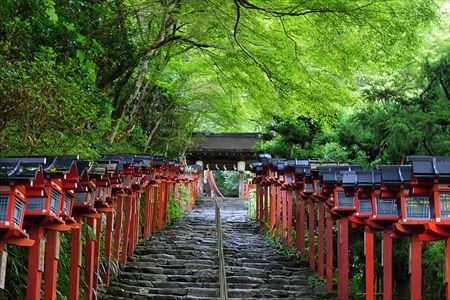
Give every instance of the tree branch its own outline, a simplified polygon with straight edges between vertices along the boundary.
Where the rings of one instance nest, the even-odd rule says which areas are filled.
[[[348,13],[352,11],[361,10],[370,6],[377,2],[381,2],[378,0],[374,0],[365,4],[358,6],[354,8],[334,9],[328,8],[311,8],[304,10],[299,10],[303,3],[292,8],[287,11],[281,11],[255,5],[255,4],[251,3],[247,0],[236,0],[239,4],[241,6],[247,9],[258,10],[272,15],[277,17],[284,16],[301,16],[314,13]]]
[[[233,37],[235,41],[238,46],[244,53],[246,55],[262,70],[269,80],[272,83],[276,86],[274,83],[272,74],[268,67],[258,61],[254,56],[249,53],[241,43],[238,38],[237,36],[239,24],[241,17],[240,7],[239,0],[234,0],[234,1],[236,8],[236,19],[233,31]]]

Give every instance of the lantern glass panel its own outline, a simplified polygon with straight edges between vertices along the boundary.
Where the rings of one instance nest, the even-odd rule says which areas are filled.
[[[426,219],[430,219],[430,210],[429,201],[427,197],[405,197],[404,200],[405,200],[406,212],[406,218],[408,219],[417,220]]]
[[[60,202],[60,193],[53,189],[51,189],[50,200],[50,204],[49,208],[52,213],[56,215],[58,214],[58,210]]]
[[[0,195],[0,222],[5,222],[7,218],[8,202],[9,195]]]
[[[377,197],[375,198],[376,208],[376,215],[381,216],[398,216],[398,211],[396,199],[388,198],[384,199]]]
[[[77,203],[83,203],[85,202],[86,194],[87,193],[82,192],[84,193],[75,193],[75,197],[74,202]]]
[[[27,202],[26,211],[44,210],[45,208],[45,198],[43,197],[29,197],[31,198],[27,198]]]
[[[345,194],[345,192],[338,192],[337,195],[337,206],[341,208],[353,208],[354,206],[354,198],[352,197],[347,197]]]
[[[124,175],[123,180],[124,185],[127,185],[128,187],[129,183],[130,175],[126,174],[128,175]]]
[[[450,219],[450,192],[439,192],[439,202],[440,214],[441,218],[446,219]]]
[[[93,192],[90,192],[88,198],[89,196],[89,200],[88,201],[90,205],[93,205],[94,204],[95,196],[95,191],[91,191]]]
[[[305,192],[312,192],[313,190],[313,184],[311,183],[306,183],[305,186]]]
[[[315,182],[315,189],[316,193],[320,193],[321,191],[321,189],[320,182]]]
[[[285,182],[287,183],[291,183],[292,182],[292,178],[291,174],[286,174],[286,178]]]
[[[366,214],[371,214],[372,212],[372,203],[371,199],[358,199],[359,213]]]
[[[24,203],[20,200],[21,199],[15,198],[12,221],[18,226],[20,226],[22,219],[24,207]]]
[[[66,193],[64,197],[64,213],[67,215],[69,215],[70,211],[71,199],[70,195]]]

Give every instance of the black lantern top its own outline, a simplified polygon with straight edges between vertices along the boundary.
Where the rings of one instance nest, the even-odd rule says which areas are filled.
[[[339,185],[343,183],[343,176],[344,172],[349,172],[358,170],[362,170],[362,167],[359,165],[349,165],[347,166],[321,166],[317,167],[318,174],[324,184],[335,185]]]
[[[381,165],[376,168],[381,171],[381,180],[382,184],[387,185],[396,185],[409,184],[411,180],[411,165]]]
[[[409,162],[410,161],[412,165],[412,172],[415,178],[437,178],[435,177],[444,178],[450,178],[450,157],[443,157],[421,156],[411,156],[407,158]]]
[[[60,155],[56,156],[45,156],[47,163],[45,167],[45,173],[53,177],[58,177],[59,174],[63,176],[69,173],[75,169],[72,168],[76,167],[76,162],[79,158],[79,155]]]
[[[342,187],[379,187],[381,183],[381,171],[366,170],[362,170],[358,169],[354,171],[345,171],[341,172],[342,176]]]
[[[341,171],[342,179],[342,187],[347,188],[354,188],[357,186],[358,182],[358,175],[356,172],[352,171],[343,171],[342,173]]]
[[[269,164],[269,160],[273,158],[272,157],[271,154],[266,153],[264,154],[259,154],[259,160],[262,162],[263,166],[267,167]]]
[[[368,170],[370,171],[362,170],[357,170],[356,173],[358,176],[358,180],[357,185],[360,187],[370,187],[375,188],[380,186],[381,182],[381,172],[376,170]]]

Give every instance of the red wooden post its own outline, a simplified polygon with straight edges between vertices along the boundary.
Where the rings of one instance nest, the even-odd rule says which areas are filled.
[[[136,213],[137,199],[137,195],[136,197],[132,197],[129,202],[131,202],[130,205],[130,223],[128,231],[129,232],[129,236],[127,248],[127,257],[132,257],[133,250],[135,238],[135,233],[136,229],[135,227]],[[137,194],[132,194],[135,195]]]
[[[138,243],[140,231],[140,225],[139,227],[140,219],[140,215],[141,197],[142,193],[136,193],[135,206],[135,214],[136,212],[135,221],[135,226],[134,224],[135,232],[135,237],[133,245],[133,251],[130,253],[133,254],[134,252],[134,246]]]
[[[348,218],[344,217],[339,220],[338,232],[339,248],[339,260],[340,262],[338,283],[339,287],[338,296],[339,299],[348,299],[348,274],[349,270],[348,253]]]
[[[31,239],[35,241],[34,245],[29,248],[28,269],[27,300],[41,299],[40,298],[41,283],[43,268],[40,268],[40,262],[39,264],[40,257],[44,255],[41,250],[41,244],[44,237],[44,227],[37,225],[30,227],[29,235]]]
[[[281,206],[282,214],[282,241],[284,245],[286,245],[287,233],[287,194],[286,190],[282,190],[282,208]]]
[[[91,239],[89,234],[86,235],[85,261],[84,280],[84,299],[89,300],[93,299],[94,272],[94,256],[95,240]],[[87,220],[87,225],[92,229],[94,229],[96,220],[97,219],[88,217]]]
[[[337,285],[338,299],[343,299],[342,296],[342,278],[341,280],[342,272],[342,245],[341,240],[342,231],[341,227],[342,225],[339,219],[336,220],[337,234],[337,281]]]
[[[370,228],[366,227],[365,232],[365,254],[366,272],[365,277],[366,275],[366,300],[374,300],[374,246],[373,233]]]
[[[275,224],[276,206],[276,188],[274,185],[270,185],[270,222],[269,226],[270,226],[269,230],[273,233],[274,228]]]
[[[443,274],[446,278],[446,299],[450,299],[450,289],[449,285],[450,271],[450,237],[447,237],[446,240],[446,245],[444,251],[445,251],[444,256],[445,259],[444,260],[446,265],[444,269],[446,270],[447,274]]]
[[[309,232],[309,245],[310,267],[313,271],[315,268],[315,238],[314,231],[315,227],[314,220],[314,204],[312,200],[313,199],[308,199],[308,216],[309,222],[308,226]]]
[[[255,220],[258,222],[260,218],[259,217],[260,208],[259,210],[260,203],[260,197],[261,195],[260,190],[261,186],[258,182],[256,185],[256,193],[255,210]]]
[[[153,224],[153,220],[154,202],[154,187],[153,185],[149,185],[148,190],[149,203],[148,220],[148,235],[147,239],[149,238],[152,232]]]
[[[191,181],[187,183],[188,197],[188,204],[189,210],[192,208],[193,204],[192,202],[193,198],[193,192],[191,187],[192,187]],[[161,187],[160,188],[161,190]]]
[[[164,188],[165,186],[163,182],[161,182],[159,186],[159,192],[158,211],[158,230],[162,230],[164,224],[163,221],[164,221],[163,217],[165,201],[165,195]]]
[[[318,202],[318,276],[321,278],[325,277],[324,276],[324,219],[324,215],[325,205],[323,201]]]
[[[264,186],[264,220],[266,229],[268,228],[269,216],[269,186],[265,185],[267,186]]]
[[[124,197],[120,196],[118,196],[116,214],[114,228],[114,243],[113,254],[113,258],[116,262],[119,261],[120,245],[120,239],[122,220],[123,200]]]
[[[264,211],[264,186],[261,185],[261,184],[257,184],[259,185],[259,199],[258,197],[259,203],[259,215],[260,229],[263,230],[264,228],[264,217],[263,219]]]
[[[389,228],[385,228],[383,231],[383,243],[382,247],[383,251],[382,263],[383,267],[383,299],[388,300],[392,299],[392,240],[391,236],[392,230]]]
[[[59,254],[57,253],[59,245],[59,232],[52,230],[47,230],[46,243],[45,263],[44,282],[44,299],[56,299],[56,285],[57,273]]]
[[[159,199],[158,197],[159,193],[158,189],[158,185],[155,185],[153,189],[153,209],[152,226],[152,230],[150,231],[154,232],[157,228],[158,220],[158,209],[160,204],[159,203]]]
[[[145,191],[145,205],[144,212],[145,210],[144,216],[144,220],[143,237],[146,241],[150,236],[150,229],[151,211],[151,201],[150,197],[151,193],[151,186],[148,186]]]
[[[110,274],[110,269],[111,249],[112,239],[113,217],[113,213],[114,212],[110,211],[106,213],[106,219],[105,240],[104,252],[105,258],[105,266],[102,278],[105,285],[105,286],[109,286]]]
[[[299,194],[297,191],[296,196],[297,201],[296,214],[296,245],[297,249],[302,257],[305,255],[305,211],[304,202],[301,198],[300,192]]]
[[[170,191],[170,187],[168,183],[165,183],[165,187],[164,189],[165,193],[164,207],[163,205],[164,213],[164,225],[166,225],[168,221],[168,209],[167,211],[168,206]],[[194,198],[193,193],[193,189],[191,189],[192,198],[193,196]]]
[[[280,225],[281,219],[280,221],[281,215],[281,207],[282,197],[281,188],[277,186],[276,188],[277,192],[276,211],[276,223],[275,234],[278,235],[280,234]]]
[[[81,262],[81,241],[82,231],[81,224],[82,216],[75,216],[76,222],[80,224],[80,226],[72,229],[71,238],[71,245],[70,268],[70,274],[69,297],[70,300],[79,300],[79,288],[80,274],[79,270]]]
[[[130,252],[131,256],[132,256],[134,252],[134,248],[137,243],[139,238],[139,234],[140,230],[139,231],[140,207],[141,193],[136,193],[136,196],[134,200],[134,223],[133,227],[134,231],[133,232],[134,236],[132,246],[132,251]]]
[[[169,183],[167,183],[166,201],[165,212],[165,224],[167,224],[168,220],[168,204],[170,200],[170,197],[172,192],[171,187]],[[194,184],[192,184],[192,196],[194,199]]]
[[[149,226],[148,228],[149,220],[150,204],[149,193],[150,187],[147,187],[144,192],[144,196],[143,219],[142,233],[142,237],[144,240],[148,239],[149,235]]]
[[[133,256],[134,250],[134,248],[138,241],[139,235],[139,223],[140,213],[139,215],[140,209],[140,199],[141,193],[136,193],[135,195],[133,207],[133,214],[134,212],[133,221],[133,232],[132,230],[133,236],[133,242],[131,245],[131,250],[129,253],[130,257]]]
[[[122,266],[125,266],[128,254],[128,246],[130,231],[131,218],[132,206],[132,196],[127,196],[126,199],[127,199],[126,204],[124,220],[124,226],[122,236],[122,250],[121,255],[120,262]]]
[[[411,236],[411,255],[410,260],[411,270],[410,283],[411,299],[416,300],[421,299],[421,285],[422,281],[421,278],[422,274],[421,265],[421,242],[418,235],[415,234]]]
[[[292,194],[292,190],[288,190],[290,191],[287,191],[287,216],[288,214],[287,221],[287,241],[286,243],[289,248],[293,247],[292,246],[292,208],[293,202],[292,204],[293,199]]]
[[[102,218],[102,214],[99,214],[98,218],[96,218],[95,235],[96,233],[94,247],[94,270],[93,285],[93,289],[97,291],[98,283],[98,276],[95,275],[99,270],[100,246],[101,244],[101,236]]]
[[[326,285],[328,293],[333,291],[333,233],[332,231],[333,221],[329,212],[327,212],[326,217]]]

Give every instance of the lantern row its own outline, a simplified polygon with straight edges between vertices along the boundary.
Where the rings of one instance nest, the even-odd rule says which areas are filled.
[[[86,234],[84,254],[84,276],[83,281],[84,299],[93,299],[99,284],[98,280],[100,249],[103,242],[105,264],[101,274],[103,284],[108,286],[110,275],[110,260],[118,261],[122,267],[132,255],[139,238],[148,239],[153,231],[162,229],[168,220],[167,207],[171,193],[177,198],[179,185],[186,186],[191,201],[185,209],[190,209],[198,193],[198,175],[200,171],[197,166],[186,166],[180,162],[162,157],[138,155],[105,155],[95,162],[80,160],[77,155],[62,155],[60,156],[16,157],[0,158],[0,249],[3,258],[7,256],[3,245],[8,244],[29,248],[28,261],[28,272],[27,299],[40,299],[42,278],[44,283],[44,299],[56,299],[57,276],[60,245],[60,232],[69,232],[71,237],[70,275],[69,299],[79,299],[80,269],[82,262],[82,233],[81,222],[85,222],[93,234]],[[106,229],[102,231],[102,219],[106,219]],[[4,286],[5,275],[3,272],[1,282]],[[145,207],[140,207],[142,198]],[[140,222],[141,211],[144,219]],[[7,261],[2,259],[3,265]]]
[[[308,223],[310,268],[317,271],[319,277],[325,277],[328,292],[333,291],[333,222],[337,227],[338,299],[348,299],[348,231],[349,221],[353,228],[361,227],[364,231],[366,268],[365,280],[366,299],[374,299],[374,245],[373,232],[383,231],[382,257],[383,273],[383,299],[392,299],[392,238],[411,237],[410,264],[411,299],[421,299],[421,243],[442,240],[447,241],[444,255],[446,279],[450,269],[450,157],[408,156],[409,165],[382,165],[373,170],[364,170],[361,166],[334,162],[320,162],[314,159],[301,160],[275,159],[269,154],[260,154],[260,161],[250,164],[254,176],[253,181],[256,185],[256,218],[262,228],[282,236],[284,245],[292,246],[292,225],[295,218],[296,248],[305,257],[305,225]],[[317,211],[317,266],[315,243],[315,211]],[[446,297],[450,300],[450,289],[446,280]],[[308,210],[308,221],[304,212]],[[292,212],[295,204],[295,216]]]

